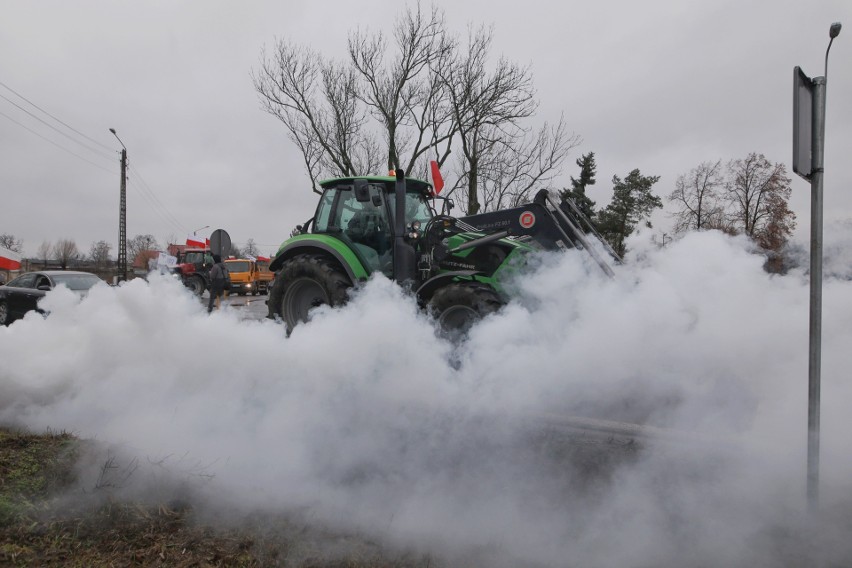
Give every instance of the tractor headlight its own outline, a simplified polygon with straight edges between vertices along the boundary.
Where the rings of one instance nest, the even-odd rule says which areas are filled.
[[[409,224],[407,238],[410,240],[415,240],[420,237],[420,233],[421,223],[419,220],[416,220]]]

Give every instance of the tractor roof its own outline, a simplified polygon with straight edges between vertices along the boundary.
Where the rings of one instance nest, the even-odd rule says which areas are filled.
[[[370,175],[368,176],[357,176],[333,178],[320,181],[319,184],[323,189],[331,188],[340,185],[351,184],[356,179],[365,179],[369,182],[390,185],[394,184],[397,179],[393,176],[386,176]],[[422,191],[426,190],[431,191],[432,186],[428,182],[415,178],[406,178],[407,190]]]

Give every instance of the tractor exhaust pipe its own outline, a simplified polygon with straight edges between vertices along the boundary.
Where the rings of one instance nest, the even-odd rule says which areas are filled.
[[[402,169],[396,168],[395,173],[395,203],[394,226],[393,265],[393,276],[395,281],[404,287],[411,287],[417,275],[416,266],[416,254],[414,248],[405,241],[406,225],[406,188],[405,175]]]

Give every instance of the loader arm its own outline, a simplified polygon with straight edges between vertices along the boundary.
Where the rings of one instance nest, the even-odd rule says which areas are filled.
[[[518,207],[459,218],[457,224],[458,229],[473,230],[486,233],[506,233],[502,236],[531,239],[543,250],[565,250],[572,248],[586,251],[609,277],[615,276],[612,269],[589,238],[598,239],[616,263],[620,263],[621,259],[597,232],[592,224],[569,199],[563,199],[561,203],[557,203],[550,196],[547,190],[539,190],[533,202]]]

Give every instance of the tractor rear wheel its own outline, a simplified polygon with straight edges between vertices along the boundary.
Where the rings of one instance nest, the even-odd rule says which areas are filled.
[[[503,302],[497,293],[490,287],[483,284],[472,282],[461,282],[449,284],[438,289],[433,295],[429,303],[430,310],[437,319],[442,330],[454,336],[466,333],[475,322],[492,313],[496,312],[503,306]]]
[[[289,333],[300,323],[308,321],[311,309],[322,305],[338,306],[346,302],[348,289],[352,286],[351,281],[338,265],[326,257],[315,255],[299,255],[285,261],[270,290],[268,304],[270,318],[282,318]]]
[[[187,286],[195,295],[200,296],[202,295],[206,288],[206,284],[203,278],[199,276],[192,276],[187,282]]]

